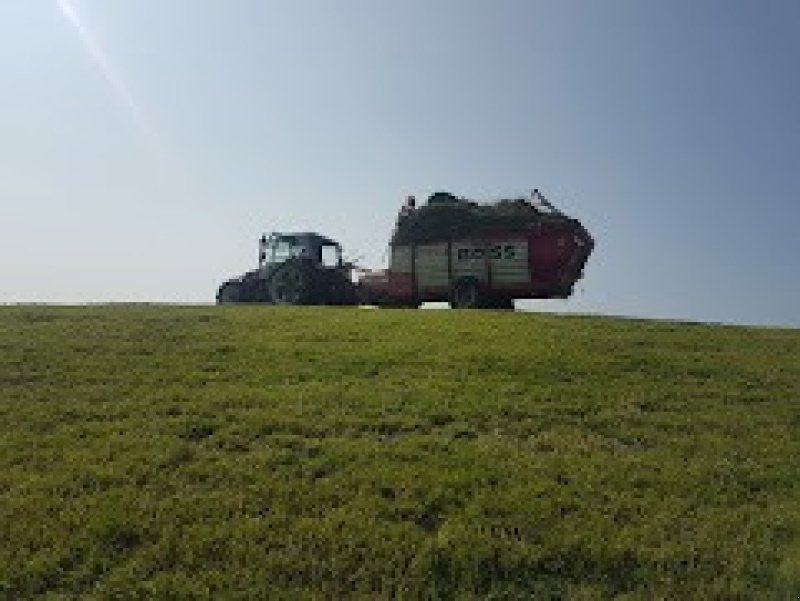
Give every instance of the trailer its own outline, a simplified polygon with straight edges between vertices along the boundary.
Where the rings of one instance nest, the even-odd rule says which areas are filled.
[[[389,250],[388,269],[365,271],[358,284],[359,299],[363,304],[415,307],[424,302],[446,301],[454,308],[512,308],[514,299],[568,298],[572,293],[576,282],[582,277],[585,264],[594,247],[594,240],[580,222],[561,213],[537,190],[530,199],[511,199],[488,205],[457,198],[447,193],[437,193],[429,198],[428,204],[417,209],[411,201],[401,212]]]

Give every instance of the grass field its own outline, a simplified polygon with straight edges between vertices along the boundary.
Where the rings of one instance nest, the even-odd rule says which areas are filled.
[[[667,599],[796,599],[800,594],[800,330],[761,329],[605,318],[514,313],[313,308],[112,306],[108,307],[0,307],[0,598],[124,598]]]

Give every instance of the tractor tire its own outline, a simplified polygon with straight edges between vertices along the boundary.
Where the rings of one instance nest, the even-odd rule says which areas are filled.
[[[449,304],[452,309],[469,309],[486,308],[488,301],[483,287],[477,279],[470,277],[468,278],[463,278],[454,283],[451,292]]]
[[[228,281],[222,284],[217,292],[216,299],[217,304],[231,304],[241,302],[242,285],[239,281],[231,280],[233,281]]]
[[[273,304],[280,305],[305,305],[317,302],[316,293],[317,275],[313,267],[304,264],[300,262],[292,262],[284,265],[271,277],[268,286],[270,299]]]

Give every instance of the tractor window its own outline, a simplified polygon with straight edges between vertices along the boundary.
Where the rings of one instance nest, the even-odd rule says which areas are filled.
[[[338,266],[339,262],[339,250],[336,246],[330,245],[322,245],[321,248],[321,261],[324,267],[334,267]]]
[[[277,240],[273,246],[272,259],[272,263],[279,263],[288,260],[292,255],[292,246],[287,240]]]
[[[306,247],[301,244],[293,237],[287,237],[283,238],[277,238],[270,244],[268,257],[271,263],[281,263],[295,257],[306,255],[307,251]]]

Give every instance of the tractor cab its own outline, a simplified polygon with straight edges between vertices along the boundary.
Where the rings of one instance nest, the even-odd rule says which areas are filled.
[[[342,266],[342,254],[341,247],[337,242],[315,233],[273,233],[268,236],[263,234],[259,242],[259,267],[269,269],[295,258],[306,258],[318,268],[338,268]]]

